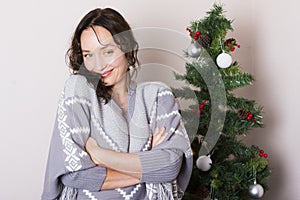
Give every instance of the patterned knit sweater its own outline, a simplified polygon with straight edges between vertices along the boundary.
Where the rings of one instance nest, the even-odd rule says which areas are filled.
[[[42,196],[42,200],[64,199],[97,200],[154,200],[181,199],[189,181],[192,168],[192,154],[189,140],[181,119],[177,104],[169,87],[162,83],[156,82],[150,82],[139,84],[132,81],[128,90],[128,107],[125,117],[115,101],[111,100],[106,104],[98,101],[93,87],[89,84],[84,76],[72,74],[65,84],[59,103],[49,153]],[[106,175],[106,168],[94,165],[84,147],[87,140],[91,135],[101,147],[120,152],[137,153],[140,159],[142,168],[141,183],[133,186],[108,190],[100,190]],[[168,134],[166,139],[162,143],[151,149],[152,134],[156,127],[165,127]]]

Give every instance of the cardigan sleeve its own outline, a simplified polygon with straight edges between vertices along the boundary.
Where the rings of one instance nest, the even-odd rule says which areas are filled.
[[[137,153],[139,154],[142,167],[142,173],[141,182],[150,183],[159,183],[170,182],[177,178],[178,175],[181,167],[182,161],[182,152],[170,149],[152,149],[154,150]]]
[[[99,191],[106,177],[106,168],[104,167],[96,166],[88,169],[72,172],[65,174],[60,177],[61,182],[66,186],[74,188],[82,189],[86,189],[92,192],[94,192]]]
[[[76,95],[65,95],[66,91],[70,90],[70,86],[66,88],[66,85],[58,104],[57,114],[53,131],[48,158],[43,190],[42,197],[43,200],[57,199],[60,195],[64,187],[66,186],[78,189],[85,187],[85,189],[98,190],[100,189],[106,176],[106,171],[104,168],[98,167],[93,163],[84,147],[87,140],[90,135],[90,127],[91,103],[88,98],[86,98]]]
[[[182,121],[181,116],[178,109],[178,105],[170,89],[165,87],[158,91],[156,102],[152,110],[154,109],[156,114],[154,119],[153,127],[149,127],[153,130],[157,127],[165,127],[168,135],[165,141],[148,151],[138,152],[142,167],[142,174],[141,181],[148,183],[157,183],[170,182],[179,178],[186,178],[188,181],[192,168],[192,157],[186,152],[190,152],[190,143]],[[181,189],[185,190],[187,183],[181,184]]]

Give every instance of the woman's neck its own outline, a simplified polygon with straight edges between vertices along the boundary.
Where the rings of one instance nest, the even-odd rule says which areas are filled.
[[[112,88],[111,89],[111,94],[112,98],[115,97],[121,97],[127,94],[128,93],[128,89],[129,83],[127,76],[125,75],[118,83],[114,84]]]
[[[129,82],[126,76],[125,77],[112,87],[111,94],[111,98],[116,102],[118,106],[122,109],[123,113],[125,113],[127,109],[128,99],[128,90]]]

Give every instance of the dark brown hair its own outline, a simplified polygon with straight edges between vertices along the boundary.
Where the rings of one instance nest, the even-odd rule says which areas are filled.
[[[129,25],[120,13],[110,8],[100,9],[102,8],[98,8],[91,11],[82,18],[77,27],[72,38],[71,45],[66,55],[67,59],[68,65],[72,70],[72,74],[81,74],[87,77],[87,80],[91,83],[96,87],[96,92],[97,96],[101,99],[102,98],[106,103],[112,98],[108,92],[111,88],[104,85],[98,75],[88,71],[84,65],[81,47],[80,40],[82,32],[87,29],[94,26],[101,26],[107,29],[112,35],[115,42],[125,54],[125,56],[128,62],[128,65],[134,68],[138,65],[137,53],[138,49],[138,44],[135,39]]]

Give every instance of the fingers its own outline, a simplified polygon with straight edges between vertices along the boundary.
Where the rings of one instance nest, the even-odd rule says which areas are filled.
[[[97,145],[97,143],[95,139],[91,137],[89,137],[86,143],[86,146],[90,146]]]
[[[86,143],[85,147],[88,153],[89,153],[98,146],[97,142],[94,138],[90,137],[89,137]]]
[[[152,144],[152,148],[156,146],[165,140],[165,139],[167,135],[166,129],[164,127],[162,128],[157,128],[159,127],[155,128],[155,130],[153,134]]]
[[[162,136],[166,131],[165,132],[165,127],[160,128],[156,127],[154,132],[153,135],[160,136]]]

